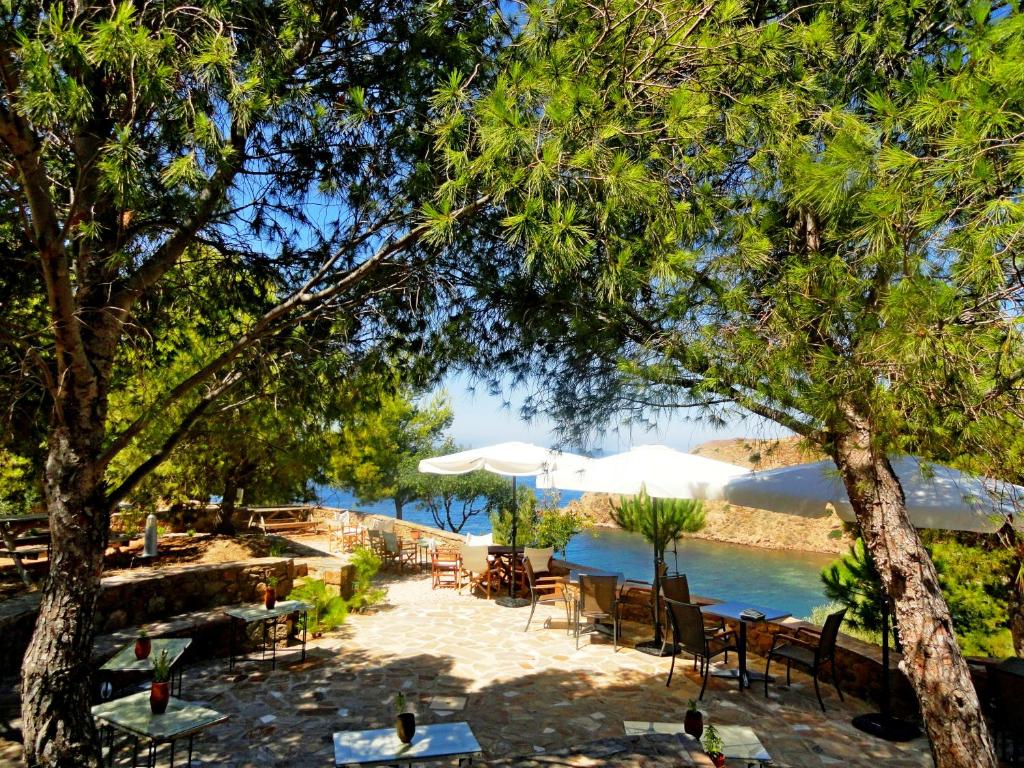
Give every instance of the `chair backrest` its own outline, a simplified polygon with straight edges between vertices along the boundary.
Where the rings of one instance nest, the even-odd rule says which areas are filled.
[[[706,637],[703,618],[700,606],[690,603],[684,603],[669,599],[665,600],[674,636],[674,642],[690,653],[702,655],[706,652],[705,643]]]
[[[603,613],[612,613],[615,604],[618,578],[614,575],[601,575],[579,574],[580,612],[584,614],[598,612]]]
[[[435,564],[456,564],[461,562],[461,553],[447,546],[434,548],[431,553],[432,562]]]
[[[832,658],[834,654],[839,630],[847,609],[843,609],[831,614],[827,617],[821,633],[821,637],[820,642],[816,650],[816,657],[818,661],[822,661]]]
[[[383,540],[385,551],[389,554],[398,554],[400,550],[398,539],[395,533],[390,531],[383,531],[381,535]]]
[[[466,544],[473,546],[489,546],[493,545],[493,532],[481,535],[475,535],[471,533],[466,534]]]
[[[461,556],[464,570],[480,574],[486,573],[489,568],[488,555],[488,547],[485,545],[475,546],[471,546],[467,544],[461,544]]]
[[[994,709],[996,723],[999,730],[1007,732],[1015,732],[1023,727],[1024,721],[1024,676],[1020,675],[994,665],[988,671],[991,695]]]
[[[665,577],[660,581],[661,592],[664,598],[682,603],[691,603],[687,577],[683,574],[679,574],[671,577]]]
[[[553,547],[543,548],[538,548],[524,547],[524,560],[529,562],[534,573],[545,573],[550,571],[550,561],[553,555],[554,551]]]

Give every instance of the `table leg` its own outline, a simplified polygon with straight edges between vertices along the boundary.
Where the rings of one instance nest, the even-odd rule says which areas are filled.
[[[131,764],[133,768],[137,765],[138,758],[139,742],[137,737],[133,741],[133,745],[132,762]]]
[[[233,671],[235,652],[235,643],[236,621],[234,617],[229,617],[230,624],[229,631],[229,672]]]
[[[740,625],[738,649],[739,663],[740,686],[741,690],[750,685],[747,675],[746,658],[747,632],[747,622],[740,620]]]
[[[156,754],[157,746],[156,742],[151,742],[150,745],[148,755],[147,765],[150,768],[156,768],[156,760],[157,756]]]
[[[173,739],[170,743],[170,761],[169,768],[173,768],[174,764],[175,754],[175,743]]]
[[[261,660],[265,660],[266,645],[267,639],[267,622],[268,621],[264,620],[261,622],[262,628],[261,658]]]
[[[278,622],[278,618],[276,615],[273,619],[271,638],[270,638],[272,654],[272,670],[276,670],[276,629]]]
[[[307,623],[308,625],[308,612],[304,611],[302,615],[303,617],[302,648],[301,657],[301,661],[304,662],[306,657]]]
[[[20,577],[25,585],[30,588],[34,585],[31,579],[21,561],[20,555],[16,552],[16,545],[13,533],[8,524],[3,524],[0,531],[5,545],[10,552],[10,556],[13,560]]]

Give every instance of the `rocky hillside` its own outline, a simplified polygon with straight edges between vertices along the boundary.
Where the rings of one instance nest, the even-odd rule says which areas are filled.
[[[789,549],[839,554],[847,551],[853,539],[835,514],[813,519],[756,509],[732,506],[723,502],[706,502],[706,526],[693,537],[775,549]],[[798,437],[776,440],[743,439],[711,441],[693,449],[694,454],[757,469],[769,469],[822,459],[822,455],[806,447]],[[572,502],[569,506],[578,505],[591,515],[597,525],[614,526],[610,513],[612,497],[606,494],[585,494],[581,500]]]

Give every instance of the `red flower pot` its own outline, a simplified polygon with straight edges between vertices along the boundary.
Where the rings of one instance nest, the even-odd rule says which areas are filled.
[[[712,761],[716,768],[723,768],[726,764],[726,757],[720,753],[716,753],[711,756]]]
[[[152,645],[150,637],[139,638],[135,641],[134,652],[137,659],[142,660],[148,658],[151,652]]]
[[[267,610],[273,609],[276,603],[276,589],[273,587],[267,587],[264,596],[264,603]]]
[[[170,697],[169,682],[153,682],[151,688],[150,703],[151,709],[154,714],[162,714],[166,711]]]

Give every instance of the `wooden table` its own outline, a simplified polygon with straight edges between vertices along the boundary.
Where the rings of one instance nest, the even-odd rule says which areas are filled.
[[[406,745],[398,739],[395,728],[334,732],[333,737],[336,768],[340,766],[363,766],[408,765],[445,759],[457,759],[460,766],[472,764],[474,757],[482,754],[482,750],[468,723],[462,722],[417,725],[412,742]]]
[[[152,714],[149,701],[150,691],[144,691],[133,695],[92,706],[92,713],[97,722],[107,726],[108,765],[113,765],[114,752],[113,743],[113,731],[117,730],[128,735],[135,742],[131,765],[136,766],[140,741],[148,742],[146,765],[155,768],[157,760],[157,748],[164,743],[170,744],[170,767],[174,766],[175,740],[188,738],[188,750],[187,765],[191,765],[194,738],[198,733],[227,720],[227,716],[204,707],[172,697],[165,712],[159,715]]]
[[[762,673],[748,672],[746,662],[747,628],[748,623],[755,623],[777,621],[790,616],[787,612],[736,602],[727,602],[702,606],[702,611],[707,614],[739,623],[738,650],[738,669],[719,670],[712,673],[715,677],[723,677],[735,679],[739,676],[741,683],[741,689],[749,687],[751,681],[762,681],[766,678]],[[764,614],[764,618],[756,620],[743,617],[742,613],[748,610],[754,610]]]
[[[26,586],[32,587],[32,581],[22,563],[16,538],[19,534],[32,529],[48,525],[49,521],[48,514],[36,515],[13,516],[0,518],[0,534],[9,557],[13,560],[20,577]],[[49,538],[48,533],[46,537],[47,551],[49,544]]]

